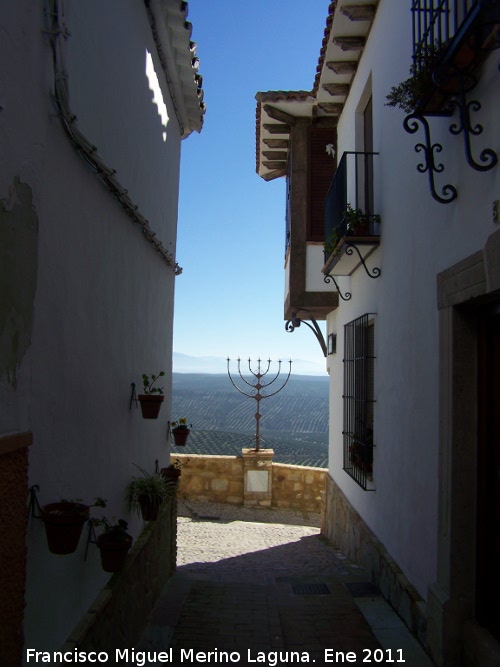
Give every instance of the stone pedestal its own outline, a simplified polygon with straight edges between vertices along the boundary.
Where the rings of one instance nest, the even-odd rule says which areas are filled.
[[[257,452],[253,449],[242,449],[244,476],[244,506],[249,507],[270,507],[272,499],[272,461],[274,454],[274,450],[270,449],[261,449]]]

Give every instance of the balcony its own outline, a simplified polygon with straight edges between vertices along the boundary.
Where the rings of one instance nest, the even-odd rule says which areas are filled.
[[[412,70],[416,112],[423,115],[449,115],[452,110],[449,106],[449,99],[457,94],[461,88],[469,90],[475,86],[479,78],[479,70],[489,51],[499,46],[500,26],[500,12],[499,3],[495,0],[413,0],[412,8],[413,26],[413,65]]]
[[[377,277],[381,271],[374,269],[371,275],[366,266],[365,259],[370,256],[380,243],[380,217],[374,210],[374,162],[379,153],[371,152],[345,152],[341,159],[326,198],[324,207],[325,215],[325,265],[322,270],[327,280],[332,272],[335,276],[350,276],[362,263],[370,277]]]

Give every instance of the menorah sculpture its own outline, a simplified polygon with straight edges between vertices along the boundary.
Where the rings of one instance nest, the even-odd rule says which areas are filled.
[[[255,399],[257,403],[257,411],[255,414],[256,423],[255,444],[255,450],[257,453],[260,449],[260,401],[266,398],[270,398],[280,392],[286,385],[291,374],[291,368],[292,360],[289,360],[289,368],[288,375],[282,385],[276,390],[271,393],[262,394],[260,390],[266,389],[278,379],[281,373],[281,360],[278,361],[278,371],[272,380],[265,384],[261,381],[270,370],[271,358],[267,362],[267,369],[262,372],[261,367],[261,359],[257,358],[257,371],[252,370],[252,363],[250,357],[248,360],[248,367],[251,374],[256,378],[257,382],[254,384],[245,379],[241,372],[241,360],[238,356],[238,372],[241,379],[247,386],[252,388],[253,393],[248,393],[236,385],[231,375],[230,368],[230,359],[228,356],[227,361],[227,370],[229,378],[235,389],[245,396]]]

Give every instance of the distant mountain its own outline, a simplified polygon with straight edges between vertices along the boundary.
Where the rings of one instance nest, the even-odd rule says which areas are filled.
[[[227,359],[222,357],[212,356],[198,357],[175,352],[173,354],[173,371],[176,373],[186,373],[221,374],[226,373],[227,367]],[[298,359],[292,361],[292,373],[302,375],[310,375],[327,377],[324,361],[314,362]]]
[[[191,373],[173,373],[172,415],[174,419],[185,416],[193,427],[186,453],[229,454],[238,455],[242,448],[254,446],[256,401],[241,394],[232,385],[227,375]],[[284,389],[274,396],[260,400],[260,431],[266,447],[272,447],[275,451],[275,461],[280,462],[327,467],[328,435],[328,377],[292,375]],[[256,393],[240,379],[238,385],[246,391]],[[276,390],[279,386],[279,379],[267,391]]]

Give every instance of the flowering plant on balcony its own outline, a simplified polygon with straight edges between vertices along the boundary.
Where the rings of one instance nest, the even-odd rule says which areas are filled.
[[[187,429],[193,426],[192,425],[192,424],[187,425],[187,419],[188,418],[185,417],[181,418],[177,421],[171,422],[171,426],[173,430],[178,430]]]
[[[360,208],[355,209],[354,210],[349,202],[343,216],[343,220],[346,224],[346,235],[365,236],[369,234],[369,223],[380,223],[380,215],[367,213]]]

